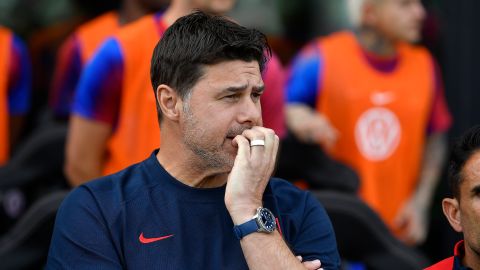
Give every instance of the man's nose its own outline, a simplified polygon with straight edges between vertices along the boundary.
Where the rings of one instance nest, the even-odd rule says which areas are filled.
[[[241,123],[248,123],[257,126],[262,126],[261,107],[260,100],[255,100],[250,97],[248,97],[243,100],[239,109],[240,111],[238,115],[238,121]]]

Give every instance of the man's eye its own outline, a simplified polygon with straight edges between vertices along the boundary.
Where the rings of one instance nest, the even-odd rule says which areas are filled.
[[[240,97],[240,95],[236,94],[231,94],[233,95],[228,95],[223,97],[224,100],[231,101],[237,101]]]
[[[258,100],[261,96],[263,94],[259,93],[252,93],[252,97],[254,100]]]

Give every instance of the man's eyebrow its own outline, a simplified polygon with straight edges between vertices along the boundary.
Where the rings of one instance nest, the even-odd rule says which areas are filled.
[[[222,92],[230,92],[234,93],[241,92],[247,89],[248,87],[248,85],[242,85],[238,86],[233,86],[225,88]],[[263,84],[261,85],[255,86],[254,85],[252,90],[255,92],[263,92],[265,88],[265,85]]]

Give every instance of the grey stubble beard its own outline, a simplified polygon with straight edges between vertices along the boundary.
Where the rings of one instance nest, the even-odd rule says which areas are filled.
[[[220,170],[230,170],[233,166],[234,161],[229,154],[222,149],[223,144],[218,146],[201,144],[201,140],[198,139],[204,137],[206,131],[198,122],[194,117],[189,105],[188,97],[185,97],[183,110],[185,117],[185,127],[183,140],[185,145],[199,158],[191,164],[201,170],[209,169]]]

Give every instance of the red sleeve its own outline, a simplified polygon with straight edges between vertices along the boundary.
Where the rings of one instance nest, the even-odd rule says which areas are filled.
[[[56,116],[63,117],[69,117],[72,102],[83,65],[81,60],[80,49],[80,45],[75,35],[71,35],[63,44],[59,50],[53,77],[53,81],[49,99],[49,104]]]
[[[285,102],[284,95],[284,71],[278,58],[273,54],[272,57],[267,64],[263,74],[263,78],[265,85],[265,91],[261,98],[262,112],[263,123],[265,127],[272,128],[281,139],[286,133],[285,123],[284,106]]]
[[[28,53],[28,49],[24,42],[20,38],[15,35],[13,35],[11,42],[11,56],[9,64],[8,85],[8,107],[10,115],[15,115],[20,116],[24,115],[29,111],[31,103],[31,93],[32,83],[31,64]]]
[[[445,98],[444,87],[442,79],[440,70],[436,62],[434,60],[434,93],[432,105],[432,108],[428,125],[428,132],[429,134],[438,132],[442,133],[448,130],[452,124],[452,117],[449,111],[447,103]]]

